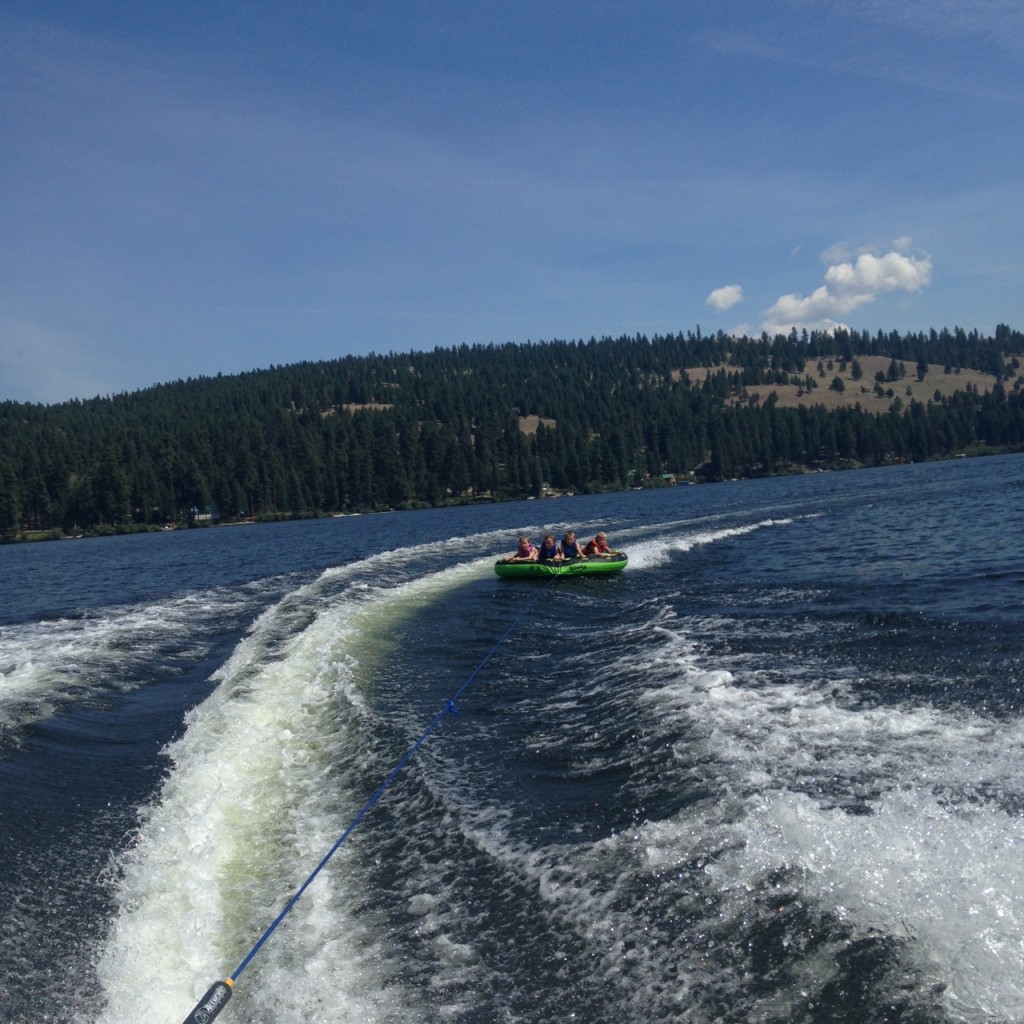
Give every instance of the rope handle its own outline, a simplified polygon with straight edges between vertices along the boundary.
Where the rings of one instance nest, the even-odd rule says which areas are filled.
[[[183,1024],[208,1024],[217,1016],[227,1003],[232,994],[233,978],[227,978],[222,981],[218,981],[211,986],[186,1018]]]

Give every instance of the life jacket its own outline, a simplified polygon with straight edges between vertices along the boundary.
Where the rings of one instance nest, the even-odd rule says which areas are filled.
[[[539,560],[553,560],[558,553],[559,548],[557,542],[554,542],[549,546],[543,543],[542,544],[539,549]]]

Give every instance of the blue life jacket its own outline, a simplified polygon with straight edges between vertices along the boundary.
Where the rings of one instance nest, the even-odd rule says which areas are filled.
[[[545,561],[548,560],[553,560],[559,551],[557,542],[553,542],[550,546],[542,543],[539,549],[539,560]]]

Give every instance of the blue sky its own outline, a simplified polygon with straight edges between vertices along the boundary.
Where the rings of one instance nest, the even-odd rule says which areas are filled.
[[[701,330],[746,333],[841,323],[868,330],[1024,327],[1024,9],[1019,0],[763,0],[727,2],[267,2],[88,3],[0,1],[0,398],[47,403],[134,390],[170,380],[377,351]]]

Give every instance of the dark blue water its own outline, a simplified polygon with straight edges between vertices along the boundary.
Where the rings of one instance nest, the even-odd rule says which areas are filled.
[[[245,969],[221,1021],[985,1021],[1024,1021],[1024,735],[1021,662],[1024,603],[1024,457],[1006,457],[638,493],[0,548],[0,1020],[179,1023],[211,981],[231,973],[395,765],[468,680],[459,701]],[[622,575],[533,585],[498,580],[490,566],[519,533],[571,527],[586,535],[603,528],[631,557]]]

